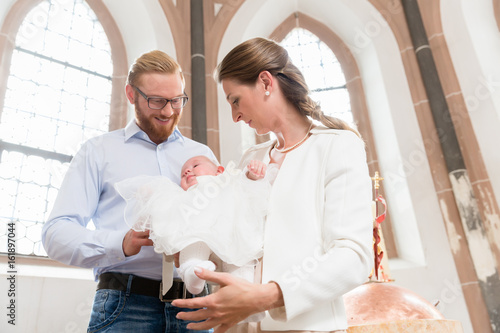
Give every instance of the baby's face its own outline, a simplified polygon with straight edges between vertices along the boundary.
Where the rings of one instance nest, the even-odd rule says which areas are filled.
[[[187,161],[182,168],[181,175],[181,179],[180,186],[185,190],[197,183],[196,177],[204,175],[217,175],[218,171],[217,166],[206,157],[204,156],[195,156]]]

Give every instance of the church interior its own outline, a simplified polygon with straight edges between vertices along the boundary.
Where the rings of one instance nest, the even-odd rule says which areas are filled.
[[[186,79],[186,93],[190,98],[178,127],[185,136],[209,145],[222,165],[238,160],[246,149],[271,137],[259,136],[242,122],[235,124],[223,90],[213,77],[214,68],[235,45],[254,37],[266,37],[283,44],[304,68],[313,97],[321,101],[323,111],[354,124],[365,142],[370,175],[381,185],[375,193],[387,203],[386,214],[381,222],[383,280],[412,292],[431,304],[446,321],[459,322],[460,329],[448,332],[482,333],[500,332],[500,210],[500,93],[500,0],[141,0],[1,0],[0,5],[0,227],[0,289],[3,312],[0,327],[1,332],[81,332],[86,329],[96,286],[91,269],[66,266],[48,258],[41,244],[40,233],[69,162],[81,144],[92,136],[124,127],[134,116],[133,106],[128,103],[124,91],[129,67],[139,55],[158,48],[179,61]],[[8,324],[8,304],[15,299],[16,326]],[[7,296],[13,276],[15,297]],[[385,209],[378,200],[375,216]],[[16,239],[15,256],[8,246]],[[374,302],[372,307],[387,307]]]

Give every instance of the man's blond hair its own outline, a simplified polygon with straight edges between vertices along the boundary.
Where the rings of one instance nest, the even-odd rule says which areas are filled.
[[[185,80],[180,66],[172,57],[161,51],[155,50],[144,54],[137,58],[130,68],[127,80],[127,85],[136,86],[140,83],[140,77],[146,73],[156,73],[173,74],[178,73],[181,77],[183,85],[185,87]]]

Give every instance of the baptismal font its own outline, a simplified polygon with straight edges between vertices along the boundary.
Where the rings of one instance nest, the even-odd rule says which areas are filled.
[[[367,282],[344,295],[348,326],[348,333],[390,333],[394,332],[417,333],[424,332],[447,333],[463,333],[460,321],[446,320],[433,304],[409,289],[399,286],[389,276],[389,261],[387,257],[382,231],[380,225],[385,219],[387,212],[386,200],[379,194],[380,182],[383,180],[376,171],[373,178],[374,186],[373,217],[374,215],[373,230],[374,268]],[[379,212],[379,206],[383,206],[383,211]]]

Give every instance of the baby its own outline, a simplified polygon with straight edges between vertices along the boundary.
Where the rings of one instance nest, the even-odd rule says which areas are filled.
[[[180,251],[179,260],[180,265],[178,272],[181,277],[186,284],[186,288],[193,294],[197,294],[201,293],[204,287],[205,281],[199,278],[194,272],[195,267],[200,267],[214,271],[216,267],[214,263],[208,259],[212,251],[204,242],[200,241],[189,245]],[[195,156],[187,161],[182,168],[180,185],[182,189],[187,190],[191,187],[198,184],[198,176],[218,176],[224,172],[224,167],[218,165],[205,156]],[[254,265],[246,265],[241,267],[223,262],[222,270],[251,281],[253,281]],[[264,178],[266,170],[266,165],[260,161],[251,161],[247,167],[246,177],[251,180],[258,180]],[[237,220],[232,222],[238,223]]]
[[[205,281],[198,278],[194,272],[196,266],[215,271],[215,264],[207,259],[213,253],[222,260],[221,270],[253,282],[255,264],[262,255],[264,223],[272,178],[277,173],[277,168],[267,168],[263,162],[251,161],[244,170],[236,169],[230,163],[226,169],[204,156],[196,156],[186,161],[182,168],[180,186],[162,176],[139,176],[119,182],[115,186],[120,194],[127,202],[125,215],[128,224],[136,231],[150,230],[150,237],[153,241],[155,252],[171,255],[180,252],[179,258],[180,264],[178,272],[191,294],[198,294],[203,290]]]
[[[185,190],[197,183],[196,178],[197,176],[210,175],[215,176],[220,174],[225,171],[223,166],[219,166],[213,161],[205,156],[202,155],[193,157],[186,161],[181,170],[181,187]],[[247,165],[246,177],[252,180],[256,180],[264,178],[266,170],[266,164],[261,161],[253,160]]]

